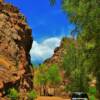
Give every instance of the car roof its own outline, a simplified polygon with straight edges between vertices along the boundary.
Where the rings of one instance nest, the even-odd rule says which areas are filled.
[[[87,94],[84,92],[72,92],[72,94],[80,94],[78,95],[83,94]]]

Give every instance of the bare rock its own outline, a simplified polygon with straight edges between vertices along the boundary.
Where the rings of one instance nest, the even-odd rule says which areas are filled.
[[[67,51],[67,47],[68,49],[70,45],[73,41],[75,44],[75,41],[73,39],[64,37],[61,42],[60,46],[55,49],[54,52],[53,56],[50,58],[44,61],[44,65],[45,64],[49,67],[53,64],[55,64],[59,66],[62,64],[64,55],[65,54],[67,53],[66,49]]]
[[[30,67],[31,67],[29,51],[30,51],[32,43],[32,33],[31,35],[32,30],[30,28],[27,24],[26,22],[26,18],[20,13],[18,9],[10,4],[2,3],[0,3],[0,89],[2,89],[2,90],[10,85],[9,87],[11,87],[16,84],[20,84],[16,86],[19,90],[20,92],[21,88],[27,89],[26,90],[26,91],[32,88],[32,84],[33,84],[31,80],[32,79],[32,75]],[[24,82],[25,80],[25,84]],[[26,84],[27,82],[27,86]],[[1,2],[2,0],[0,1]]]

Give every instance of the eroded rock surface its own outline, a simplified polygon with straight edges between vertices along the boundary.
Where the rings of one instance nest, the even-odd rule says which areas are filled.
[[[30,51],[32,43],[32,33],[31,35],[32,30],[30,28],[27,24],[26,22],[26,18],[20,13],[18,9],[10,4],[2,3],[0,3],[0,91],[4,91],[5,88],[8,88],[8,84],[10,88],[11,87],[14,85],[20,90],[18,91],[24,91],[24,92],[32,88],[32,83],[31,78],[32,80],[32,74],[30,68],[31,67],[29,51]]]
[[[64,37],[61,41],[61,42],[60,46],[55,49],[54,52],[53,56],[50,58],[44,61],[44,65],[45,64],[49,67],[53,64],[55,64],[59,66],[60,67],[61,67],[63,60],[64,55],[67,53],[67,50],[72,42],[76,42],[71,38],[68,38]]]

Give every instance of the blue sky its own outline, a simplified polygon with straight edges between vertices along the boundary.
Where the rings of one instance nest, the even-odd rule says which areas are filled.
[[[70,32],[73,28],[74,27],[70,22],[66,13],[66,16],[63,11],[61,9],[61,0],[57,0],[57,4],[54,7],[50,6],[49,0],[6,0],[6,2],[12,3],[14,5],[19,8],[22,13],[26,16],[27,20],[27,21],[29,25],[32,29],[32,34],[34,38],[33,46],[32,47],[31,52],[31,56],[32,60],[35,64],[37,62],[41,62],[43,61],[51,56],[52,56],[54,49],[55,48],[60,45],[60,41],[63,36],[69,36]],[[51,49],[52,53],[50,53],[48,49]],[[44,43],[45,45],[46,48],[44,48]],[[46,43],[43,42],[48,42],[48,44]],[[52,43],[53,43],[53,47],[52,48]],[[48,47],[49,44],[51,47]],[[42,52],[39,54],[37,53]],[[59,44],[58,42],[59,40]],[[48,50],[45,50],[46,49]]]

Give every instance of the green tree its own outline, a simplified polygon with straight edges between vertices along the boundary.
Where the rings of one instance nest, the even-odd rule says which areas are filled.
[[[64,68],[65,72],[65,75],[68,79],[70,76],[72,71],[76,68],[77,64],[75,63],[77,63],[76,58],[76,50],[75,45],[73,39],[71,43],[70,41],[68,48],[67,48],[65,44],[65,51],[66,49],[64,56],[62,66]]]
[[[9,90],[8,97],[11,98],[13,100],[18,100],[19,99],[19,95],[18,91],[14,88],[12,88]]]
[[[29,91],[28,94],[28,99],[31,100],[35,100],[37,97],[37,95],[35,91],[33,90],[31,91]]]
[[[74,42],[70,43],[70,44],[68,48],[66,49],[65,47],[66,51],[65,55],[64,57],[62,66],[64,67],[65,73],[65,77],[67,77],[71,82],[68,87],[69,87],[69,90],[74,91],[87,91],[88,87],[88,69],[85,65],[85,56],[83,52],[84,48],[83,50],[83,47],[79,46],[77,42],[78,41],[72,40]]]
[[[96,73],[95,75],[97,79],[97,88],[99,96],[100,96],[100,77],[99,79],[100,75],[100,60],[99,62],[100,58],[100,6],[99,8],[100,3],[99,0],[62,0],[62,8],[69,16],[71,22],[74,23],[76,27],[74,31],[73,30],[73,34],[77,32],[78,34],[78,40],[80,37],[81,41],[81,45],[85,48],[85,52],[84,52],[87,57],[87,59],[92,59],[89,62],[91,66],[91,70],[94,70],[94,68]],[[92,43],[93,47],[88,48],[89,44],[90,46]]]
[[[63,0],[63,2],[62,6],[65,12],[67,12],[70,18],[70,21],[73,23],[75,23],[78,34],[78,39],[80,36],[82,43],[82,44],[85,48],[85,54],[88,58],[89,55],[89,58],[87,59],[92,58],[92,62],[90,62],[92,66],[93,69],[99,69],[96,71],[97,83],[97,88],[99,93],[97,94],[100,94],[100,79],[99,81],[100,73],[100,61],[99,63],[100,57],[99,53],[100,49],[100,20],[99,22],[100,15],[99,17],[100,13],[99,10],[100,12],[99,1],[97,0]],[[88,48],[89,44],[90,45],[92,44],[93,46]]]
[[[53,85],[54,89],[58,86],[56,85],[59,85],[61,81],[61,77],[60,72],[58,66],[54,65],[53,64],[50,68],[49,66],[48,72],[50,85]],[[54,90],[54,94],[55,96],[55,92]]]
[[[54,65],[52,65],[52,66],[48,68],[46,65],[42,64],[42,66],[41,64],[39,68],[37,68],[36,72],[35,70],[34,83],[41,87],[40,94],[41,96],[41,94],[46,95],[47,95],[47,85],[53,86],[55,89],[58,83],[59,85],[61,81],[61,78],[58,66]]]
[[[72,70],[71,79],[71,83],[69,84],[70,86],[70,90],[73,91],[81,91],[84,92],[82,91],[87,92],[88,90],[88,78],[87,73],[84,68],[79,69],[81,68],[78,69],[77,67],[73,72]]]
[[[43,64],[41,65],[40,65],[39,69],[38,67],[35,73],[34,79],[34,83],[38,85],[39,87],[40,85],[40,96],[41,94],[46,95],[46,86],[48,82],[48,70],[47,72],[48,68]]]

